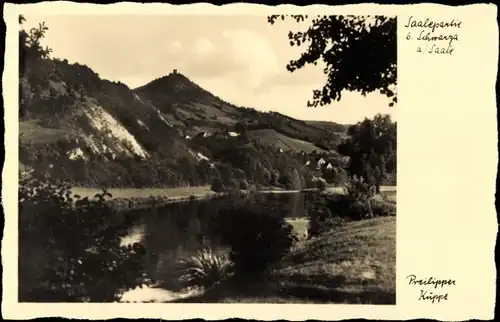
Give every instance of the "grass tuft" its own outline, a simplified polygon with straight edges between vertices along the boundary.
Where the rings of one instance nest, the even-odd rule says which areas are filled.
[[[207,288],[216,284],[228,275],[232,263],[224,256],[214,253],[212,249],[204,249],[196,254],[187,258],[179,260],[178,264],[181,274],[180,280],[185,287],[198,287]]]

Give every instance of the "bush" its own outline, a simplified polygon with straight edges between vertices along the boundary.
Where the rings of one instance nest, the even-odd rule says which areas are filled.
[[[247,181],[245,180],[241,180],[240,183],[240,189],[243,190],[247,190],[249,187],[249,185]]]
[[[231,179],[229,180],[228,180],[226,188],[227,189],[231,191],[235,191],[240,189],[240,183],[235,179]]]
[[[344,189],[347,200],[346,215],[351,219],[356,220],[360,220],[370,218],[374,216],[371,205],[371,200],[374,195],[374,187],[367,183],[362,177],[353,176],[349,178]]]
[[[186,287],[200,287],[207,288],[221,281],[228,274],[231,263],[226,257],[215,254],[211,249],[204,249],[196,254],[196,255],[180,260],[178,264],[181,274],[180,280],[184,285]]]
[[[395,204],[388,201],[376,199],[372,199],[371,202],[371,206],[374,216],[392,216],[396,214],[396,206]]]
[[[320,190],[325,190],[327,188],[327,184],[326,180],[320,177],[315,177],[314,179],[313,177],[314,187]]]
[[[223,192],[225,188],[223,183],[221,179],[219,178],[214,178],[212,182],[211,190],[215,192]]]
[[[373,197],[373,187],[365,181],[362,177],[352,176],[348,180],[344,188],[345,193],[348,198],[353,202],[359,201],[360,202],[365,202]]]
[[[54,302],[94,301],[99,302],[115,301],[120,291],[150,282],[143,267],[145,249],[139,244],[126,248],[120,246],[117,236],[126,230],[119,227],[113,227],[110,222],[116,218],[114,211],[106,205],[106,198],[111,196],[105,191],[92,199],[75,197],[67,186],[47,184],[33,179],[21,180],[19,187],[19,301]]]
[[[345,223],[345,219],[341,217],[336,213],[332,212],[332,210],[327,207],[325,200],[318,200],[312,207],[308,214],[309,220],[309,236],[312,237],[318,236],[333,229],[341,226]]]
[[[293,239],[292,226],[284,221],[285,216],[281,214],[276,215],[272,215],[262,207],[259,207],[255,204],[243,204],[238,206],[233,206],[228,209],[222,210],[215,216],[211,217],[210,227],[216,234],[222,237],[222,241],[231,248],[230,255],[230,259],[234,264],[234,270],[236,274],[251,275],[257,275],[261,273],[271,264],[283,258],[289,251],[293,243]]]

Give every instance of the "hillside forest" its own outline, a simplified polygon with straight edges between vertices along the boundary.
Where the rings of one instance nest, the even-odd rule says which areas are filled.
[[[19,117],[20,139],[19,152],[20,172],[36,178],[82,187],[176,187],[210,185],[216,190],[276,187],[291,190],[341,185],[352,175],[362,177],[376,187],[396,181],[396,123],[387,115],[381,115],[350,125],[299,120],[274,112],[261,112],[254,108],[236,106],[205,90],[176,70],[143,86],[133,89],[122,83],[103,79],[87,65],[51,56],[51,49],[41,45],[48,28],[43,22],[30,30],[20,29],[19,36]],[[22,27],[25,19],[20,17]]]

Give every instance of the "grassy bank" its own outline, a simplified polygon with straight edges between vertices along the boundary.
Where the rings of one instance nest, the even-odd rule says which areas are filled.
[[[252,282],[248,281],[226,280],[203,294],[176,301],[180,302],[219,302],[232,303],[237,302],[254,303],[327,303],[368,304],[395,304],[395,277],[396,261],[395,257],[396,217],[384,217],[350,223],[321,237],[298,243],[290,254],[271,268],[265,278]]]
[[[211,191],[210,186],[197,186],[193,187],[163,188],[111,188],[106,191],[112,194],[113,198],[140,198],[159,197],[178,198],[194,196],[198,197],[215,194]],[[72,192],[83,197],[89,196],[87,197],[92,198],[95,194],[103,191],[99,188],[72,187]]]

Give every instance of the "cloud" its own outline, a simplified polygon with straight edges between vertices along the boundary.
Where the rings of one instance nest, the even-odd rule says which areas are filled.
[[[175,51],[173,52],[178,51],[183,49],[183,48],[182,44],[178,41],[174,41],[170,43],[169,44],[168,49]]]
[[[301,86],[305,85],[311,87],[317,86],[317,84],[321,84],[320,87],[323,87],[327,79],[326,75],[323,71],[324,67],[322,62],[318,62],[318,65],[307,65],[293,72],[291,72],[286,69],[287,62],[281,64],[279,73],[275,73],[264,78],[260,85],[255,91],[264,93],[268,91],[273,91],[273,89],[279,86]]]
[[[215,52],[215,47],[211,41],[209,39],[205,38],[201,38],[196,41],[194,46],[195,52],[198,56],[203,57],[209,56]]]
[[[237,86],[251,91],[258,87],[265,79],[280,74],[280,65],[271,44],[261,35],[248,29],[237,29],[231,30],[227,29],[218,34],[193,39],[177,40],[168,44],[166,48],[166,54],[171,61],[175,63],[180,72],[184,72],[189,77],[198,78],[226,78],[230,82],[234,82]]]
[[[233,60],[236,65],[241,66],[245,74],[243,81],[245,81],[254,88],[258,86],[265,78],[278,74],[280,70],[278,61],[275,52],[267,40],[263,37],[247,29],[225,30],[222,35],[231,41],[231,51],[233,54]]]

